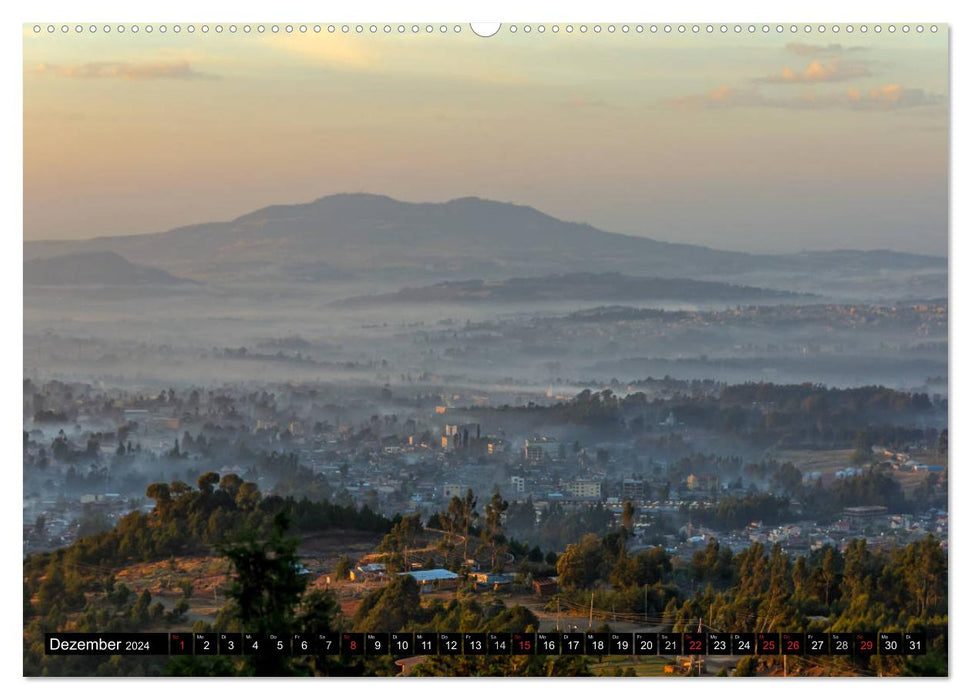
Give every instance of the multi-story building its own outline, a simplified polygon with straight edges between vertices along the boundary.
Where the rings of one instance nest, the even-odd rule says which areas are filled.
[[[598,481],[588,480],[581,479],[570,483],[566,485],[566,489],[576,497],[581,498],[602,498],[602,483]]]
[[[624,479],[621,486],[621,496],[624,501],[643,500],[645,491],[643,480],[629,479]]]

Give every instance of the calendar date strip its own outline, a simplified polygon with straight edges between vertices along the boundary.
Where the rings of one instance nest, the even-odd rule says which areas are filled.
[[[784,655],[805,656],[893,656],[926,654],[926,635],[922,632],[837,633],[605,632],[567,632],[491,633],[435,632],[399,633],[374,632],[360,633],[342,632],[281,634],[194,632],[150,633],[67,633],[45,633],[45,653],[49,655],[248,655],[271,654],[290,656],[384,656],[469,655],[708,656]]]

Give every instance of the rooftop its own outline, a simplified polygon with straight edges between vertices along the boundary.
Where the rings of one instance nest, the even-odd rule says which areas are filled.
[[[421,583],[438,580],[449,580],[459,578],[458,574],[444,569],[431,569],[427,570],[422,570],[407,572],[398,575],[407,575],[411,576]]]

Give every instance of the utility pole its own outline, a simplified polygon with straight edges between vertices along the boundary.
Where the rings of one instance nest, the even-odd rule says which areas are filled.
[[[595,593],[591,592],[591,596],[590,607],[589,615],[588,630],[592,630],[593,609],[594,603],[594,594]]]
[[[702,673],[702,659],[700,656],[697,660],[697,665],[698,677],[701,677]],[[702,627],[701,616],[698,619],[698,625],[697,632],[700,634],[702,631]]]

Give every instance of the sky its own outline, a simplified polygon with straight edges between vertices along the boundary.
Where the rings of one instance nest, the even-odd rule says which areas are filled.
[[[657,32],[587,32],[503,30],[491,39],[454,31],[369,33],[284,33],[173,33],[35,32],[24,27],[24,239],[35,240],[149,233],[200,222],[231,219],[267,205],[304,202],[337,192],[372,192],[414,202],[475,196],[530,205],[561,219],[586,222],[604,230],[755,253],[877,247],[945,256],[948,243],[948,30],[918,33],[775,32]]]

